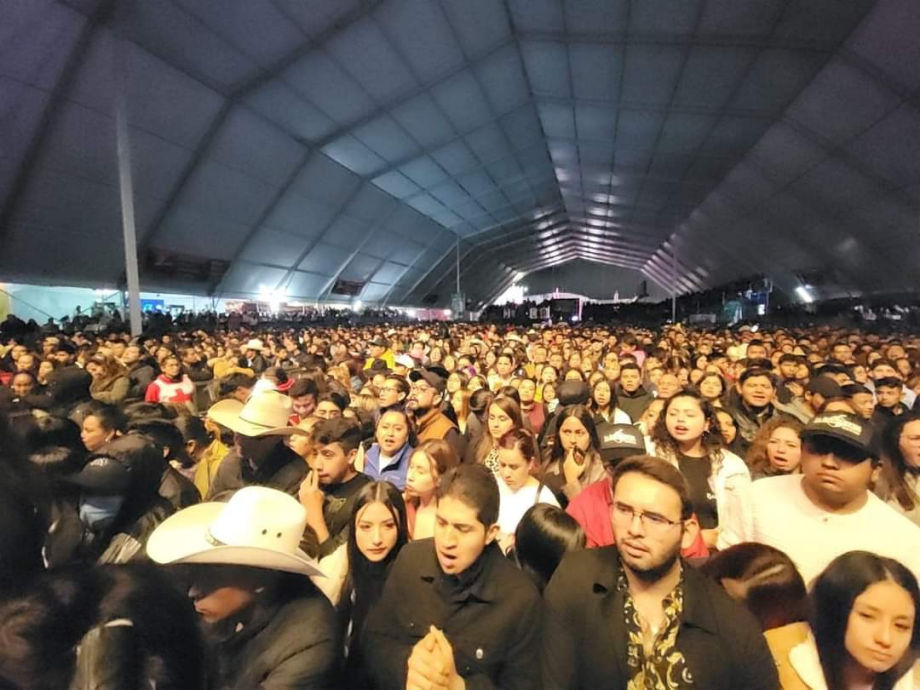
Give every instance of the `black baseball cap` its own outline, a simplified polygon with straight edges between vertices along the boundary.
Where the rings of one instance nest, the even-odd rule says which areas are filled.
[[[899,379],[895,377],[882,377],[874,380],[874,385],[877,390],[880,387],[891,387],[899,389],[903,388],[903,382]]]
[[[863,384],[855,383],[843,385],[841,388],[845,396],[849,398],[859,394],[870,394],[873,392]]]
[[[589,386],[586,382],[579,380],[570,380],[560,383],[556,389],[558,403],[560,407],[584,404],[589,400],[591,393]]]
[[[876,456],[875,446],[873,441],[874,429],[869,422],[855,415],[841,412],[821,413],[812,419],[801,433],[802,440],[817,437],[831,438],[840,441],[861,453],[863,458]]]
[[[825,398],[837,398],[844,397],[843,391],[840,385],[829,376],[823,375],[814,378],[810,380],[806,387],[806,391],[818,394]]]
[[[822,375],[839,374],[848,375],[848,370],[846,366],[842,364],[834,362],[827,362],[821,364],[816,367],[815,371],[818,376]]]
[[[67,481],[95,494],[110,495],[119,495],[125,492],[130,484],[131,476],[129,471],[124,464],[114,457],[103,453],[91,457],[80,471],[67,477]]]
[[[597,427],[597,432],[600,445],[600,454],[603,462],[607,465],[615,464],[625,458],[646,453],[646,448],[643,436],[637,427],[626,424],[600,423]]]
[[[430,366],[412,370],[408,375],[408,379],[412,382],[423,380],[440,392],[443,392],[446,388],[446,384],[449,374],[443,367],[437,366]]]

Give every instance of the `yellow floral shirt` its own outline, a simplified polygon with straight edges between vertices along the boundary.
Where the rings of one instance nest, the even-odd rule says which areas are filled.
[[[683,608],[683,579],[663,601],[665,623],[651,645],[651,651],[647,655],[643,639],[643,626],[631,596],[625,574],[621,570],[616,588],[624,593],[624,611],[627,634],[627,664],[631,675],[626,690],[683,690],[694,687],[693,679],[684,657],[676,645]]]

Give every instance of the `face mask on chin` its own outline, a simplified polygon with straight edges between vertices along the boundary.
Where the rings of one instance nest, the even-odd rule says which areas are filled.
[[[117,516],[124,499],[120,496],[100,496],[86,495],[81,498],[79,510],[80,519],[91,531],[98,532],[108,527]]]

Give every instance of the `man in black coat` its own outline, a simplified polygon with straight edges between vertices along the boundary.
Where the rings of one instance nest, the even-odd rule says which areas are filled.
[[[140,345],[132,344],[126,347],[122,355],[122,362],[126,368],[130,384],[128,392],[125,398],[126,403],[144,400],[148,386],[157,376],[156,361],[146,355]]]
[[[623,461],[614,472],[612,516],[616,546],[571,552],[562,561],[544,593],[544,609],[541,658],[544,687],[556,690],[656,687],[720,690],[778,690],[779,684],[775,666],[756,620],[714,583],[680,560],[680,548],[691,544],[699,528],[694,522],[686,482],[678,470],[662,459],[640,455]]]
[[[302,432],[286,425],[292,410],[290,398],[276,391],[265,391],[252,397],[244,404],[234,399],[222,400],[209,408],[208,415],[215,423],[234,431],[234,446],[221,462],[206,498],[210,501],[226,500],[236,491],[245,486],[258,485],[276,489],[296,497],[308,468],[304,460],[283,442],[283,437]]]
[[[437,688],[441,690],[495,688],[529,690],[542,687],[538,659],[539,631],[539,594],[527,576],[516,568],[496,546],[499,494],[494,478],[484,465],[461,465],[447,474],[438,490],[437,524],[434,539],[412,542],[403,548],[392,568],[380,599],[369,615],[362,644],[369,674],[378,689],[392,690],[411,688]]]

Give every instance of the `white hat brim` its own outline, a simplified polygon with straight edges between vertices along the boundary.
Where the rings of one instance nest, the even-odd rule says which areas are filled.
[[[240,419],[240,413],[245,405],[241,401],[230,399],[232,400],[224,400],[214,404],[208,411],[207,416],[218,424],[247,437],[257,437],[277,435],[282,436],[296,434],[304,434],[303,430],[293,427],[270,427],[253,423]]]
[[[317,563],[299,548],[294,554],[260,547],[221,544],[209,536],[209,527],[226,507],[227,503],[209,502],[188,507],[172,515],[154,530],[147,542],[147,554],[154,561],[161,564],[176,564],[180,563],[197,564],[241,565],[313,576],[325,577]]]

